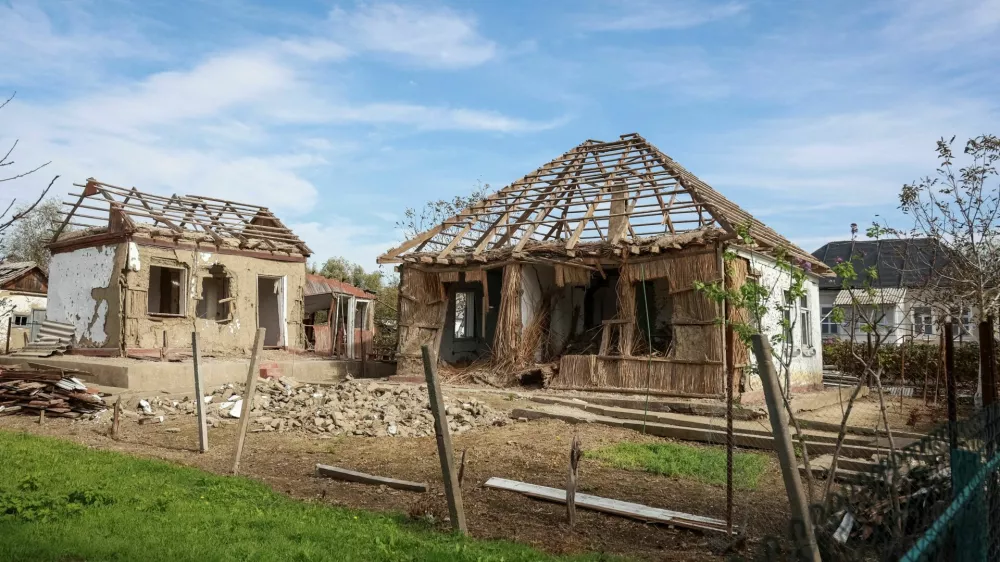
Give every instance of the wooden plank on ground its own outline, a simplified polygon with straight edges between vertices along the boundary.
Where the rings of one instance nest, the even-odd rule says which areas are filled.
[[[651,507],[640,504],[604,498],[587,494],[576,493],[575,503],[578,507],[640,520],[660,523],[693,529],[726,533],[726,522],[722,520],[658,508]],[[500,478],[492,477],[484,485],[485,487],[516,492],[532,497],[558,503],[566,503],[566,492],[563,490]]]
[[[384,485],[391,488],[416,492],[428,492],[428,484],[401,480],[373,475],[333,466],[320,464],[316,464],[316,470],[318,475],[344,481],[376,485]]]

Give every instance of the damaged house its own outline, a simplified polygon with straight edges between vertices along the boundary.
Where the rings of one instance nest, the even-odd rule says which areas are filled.
[[[304,292],[306,348],[318,354],[335,357],[361,360],[373,354],[375,294],[345,282],[313,274],[307,274]]]
[[[398,373],[419,373],[423,343],[439,351],[439,360],[455,365],[490,360],[492,368],[508,372],[539,362],[555,362],[559,368],[547,383],[553,388],[640,393],[694,397],[723,396],[727,369],[734,372],[738,392],[761,389],[750,377],[748,349],[718,319],[746,313],[722,308],[693,287],[696,281],[738,287],[752,276],[781,296],[791,281],[772,256],[780,249],[807,267],[807,296],[792,304],[787,314],[794,315],[791,379],[795,388],[821,385],[822,369],[818,277],[829,272],[825,265],[752,217],[642,138],[632,133],[610,142],[588,140],[513,183],[380,256],[379,263],[396,263],[400,272]],[[746,226],[755,240],[754,247],[742,247],[736,229]],[[782,330],[779,311],[764,321],[775,331]],[[726,250],[735,251],[736,259],[724,260]]]
[[[49,245],[52,254],[49,276],[47,320],[72,325],[74,353],[101,355],[141,354],[164,348],[190,348],[192,331],[198,331],[204,352],[246,352],[252,347],[258,326],[266,328],[265,347],[303,349],[303,290],[306,260],[312,251],[265,207],[199,196],[161,196],[114,186],[89,178],[74,203],[64,203],[63,219]]]

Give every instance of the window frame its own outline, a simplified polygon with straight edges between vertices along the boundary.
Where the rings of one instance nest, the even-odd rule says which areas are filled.
[[[30,316],[28,315],[16,313],[12,315],[12,319],[11,323],[12,327],[17,327],[21,328],[26,327],[30,324]],[[19,319],[24,319],[23,323],[18,322]]]
[[[923,336],[930,335],[934,335],[935,331],[934,318],[934,312],[932,307],[912,307],[911,312],[911,331],[913,335],[918,335]]]
[[[801,324],[799,329],[802,340],[800,347],[810,348],[814,347],[812,327],[812,310],[809,304],[809,293],[800,296],[798,300],[798,319]]]
[[[831,317],[833,312],[836,307],[835,306],[823,307],[821,305],[821,334],[825,336],[839,336],[841,324],[834,321]]]
[[[151,283],[147,287],[147,296],[146,300],[147,308],[147,315],[151,317],[164,318],[185,318],[187,315],[187,294],[186,287],[188,275],[188,271],[185,267],[178,265],[150,264],[148,277]],[[153,268],[180,271],[178,302],[178,313],[158,312],[154,312],[150,310],[150,289],[152,285],[152,272]]]

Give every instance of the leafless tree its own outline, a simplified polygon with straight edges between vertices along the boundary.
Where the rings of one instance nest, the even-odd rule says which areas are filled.
[[[937,240],[946,253],[946,266],[934,268],[932,277],[928,281],[927,300],[947,308],[942,313],[965,316],[967,309],[979,322],[996,317],[1000,304],[1000,186],[996,164],[1000,156],[1000,139],[992,135],[983,135],[967,140],[963,152],[966,166],[956,167],[956,156],[952,148],[955,138],[937,141],[938,168],[935,175],[904,185],[900,193],[900,209],[913,218],[914,224],[909,232],[910,236],[925,236]],[[977,396],[981,395],[981,376]]]
[[[12,197],[9,203],[0,215],[0,245],[4,241],[7,231],[16,223],[31,214],[47,194],[59,176],[53,177],[46,187],[29,204],[18,206],[12,213],[18,198]],[[47,162],[21,171],[14,167],[16,164],[13,155],[18,145],[19,140],[15,139],[0,159],[0,184],[7,185],[14,185],[7,182],[28,178],[51,163]],[[0,110],[4,109],[15,97],[16,91],[0,104]],[[0,255],[0,262],[5,261],[6,256]]]

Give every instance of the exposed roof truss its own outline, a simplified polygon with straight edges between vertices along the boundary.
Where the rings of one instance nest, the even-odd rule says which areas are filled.
[[[636,134],[629,134],[611,142],[588,140],[524,177],[382,255],[379,262],[421,261],[425,263],[462,262],[467,259],[482,261],[498,253],[517,255],[533,248],[556,249],[571,256],[577,247],[609,246],[615,248],[631,247],[633,251],[652,239],[676,237],[698,232],[719,232],[735,234],[734,225],[748,224],[754,236],[763,247],[787,247],[798,257],[818,263],[814,258],[759,222]]]
[[[84,184],[73,184],[82,190],[75,202],[63,202],[62,221],[54,232],[51,242],[56,242],[68,226],[84,228],[106,227],[111,230],[135,231],[140,224],[165,229],[176,234],[189,233],[202,233],[221,245],[224,239],[237,240],[240,247],[255,246],[277,250],[292,248],[305,255],[311,255],[311,250],[266,207],[201,196],[175,194],[169,197],[141,192],[134,188],[124,188],[104,183],[91,178]]]

